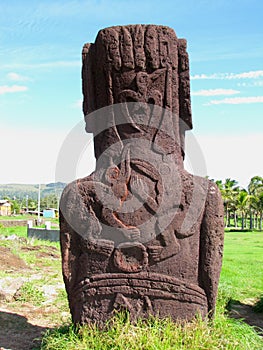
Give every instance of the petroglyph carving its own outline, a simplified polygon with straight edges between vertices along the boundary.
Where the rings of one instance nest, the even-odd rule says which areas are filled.
[[[74,323],[97,322],[101,324],[111,316],[115,309],[123,308],[129,311],[133,319],[157,313],[161,317],[170,316],[174,319],[192,319],[198,311],[203,316],[213,314],[221,265],[223,241],[223,207],[218,189],[209,180],[188,174],[183,168],[185,131],[192,128],[188,55],[186,49],[186,40],[178,39],[171,28],[151,25],[131,25],[103,29],[99,32],[94,44],[85,44],[83,51],[83,107],[86,123],[86,130],[94,134],[95,155],[97,160],[96,170],[89,176],[69,184],[63,193],[60,205],[60,215],[63,274]]]

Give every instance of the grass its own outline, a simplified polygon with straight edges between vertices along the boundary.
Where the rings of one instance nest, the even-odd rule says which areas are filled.
[[[262,293],[263,287],[263,232],[257,232],[250,233],[246,232],[240,232],[232,233],[226,232],[225,235],[224,256],[220,282],[220,288],[231,289],[231,298],[240,302],[245,302],[247,298],[258,299]]]
[[[126,314],[118,314],[107,324],[105,330],[100,330],[96,327],[87,325],[75,329],[72,325],[61,327],[52,331],[47,332],[42,341],[41,350],[85,350],[89,349],[98,350],[115,349],[126,350],[158,350],[179,349],[192,350],[205,349],[209,350],[218,349],[229,349],[250,350],[262,349],[263,343],[251,327],[240,321],[228,319],[222,314],[216,318],[213,324],[206,320],[204,321],[198,317],[191,323],[177,324],[168,319],[161,320],[155,317],[145,321],[139,320],[136,324],[132,324]]]
[[[45,246],[53,246],[57,248],[59,248],[59,242],[55,242],[40,240],[36,238],[27,238],[27,227],[25,226],[4,227],[3,226],[2,228],[0,223],[0,237],[2,236],[6,237],[14,235],[18,236],[16,237],[25,238],[27,241],[27,245],[32,246],[38,245]]]
[[[19,290],[18,294],[15,296],[16,301],[24,303],[25,302],[30,303],[35,306],[40,306],[44,301],[45,303],[45,297],[43,291],[42,291],[36,287],[35,282],[36,281],[28,281],[30,282],[25,282]]]
[[[161,320],[155,317],[145,321],[139,320],[135,324],[130,323],[129,315],[123,314],[118,314],[108,322],[104,330],[100,330],[94,325],[87,325],[76,328],[69,322],[67,297],[64,289],[59,291],[53,303],[56,311],[47,316],[52,324],[63,325],[47,332],[42,339],[42,343],[36,350],[71,350],[75,349],[84,350],[92,349],[104,350],[108,349],[133,350],[167,350],[171,349],[192,350],[213,350],[217,349],[238,350],[255,350],[263,348],[263,342],[254,328],[241,321],[228,316],[227,306],[234,302],[246,303],[247,299],[253,300],[255,311],[262,312],[263,268],[263,233],[257,232],[250,233],[246,232],[227,232],[225,238],[224,257],[219,289],[216,315],[214,321],[202,320],[198,317],[192,322],[183,324],[175,323],[168,319]],[[44,297],[41,287],[45,285],[52,285],[61,282],[61,267],[60,259],[38,258],[36,254],[42,252],[59,252],[59,244],[55,242],[49,242],[32,239],[25,240],[24,227],[15,228],[19,237],[24,237],[21,241],[1,241],[0,243],[10,247],[15,254],[19,256],[30,265],[32,272],[45,269],[46,273],[41,279],[27,282],[22,287],[16,301],[12,306],[18,308],[23,306],[23,302],[31,303],[35,307],[43,308],[45,304]],[[22,245],[28,247],[38,247],[38,250],[26,251],[22,249]],[[64,321],[62,314],[66,314]],[[0,233],[4,232],[1,227]]]
[[[25,215],[9,216],[0,216],[0,229],[0,234],[11,235],[11,234],[15,234],[20,236],[23,231],[23,236],[26,237],[26,230],[27,230],[26,226],[23,226],[4,227],[4,225],[1,221],[5,221],[6,220],[10,221],[15,220],[13,221],[20,220],[29,220],[33,221],[33,227],[40,228],[45,228],[45,222],[47,221],[51,222],[51,229],[58,229],[59,225],[59,219],[57,218],[47,218],[43,219],[41,216],[41,219],[43,223],[40,225],[36,226],[36,224],[37,216],[28,215],[24,214]],[[20,230],[21,227],[24,229]]]
[[[33,238],[27,239],[26,231],[26,227],[16,227],[4,228],[0,226],[0,246],[9,248],[13,254],[21,258],[26,264],[26,268],[20,268],[18,267],[13,270],[13,264],[10,260],[10,267],[5,270],[1,264],[1,259],[6,260],[7,256],[2,255],[0,258],[0,277],[3,281],[7,278],[14,281],[24,279],[23,284],[16,293],[13,300],[7,300],[0,298],[0,306],[14,314],[23,315],[28,321],[28,325],[37,323],[42,327],[50,327],[58,326],[65,322],[69,323],[70,319],[67,298],[62,278],[61,270],[60,247],[58,242],[53,242],[40,240]],[[25,327],[19,329],[19,322],[14,324],[7,323],[3,324],[0,320],[2,330],[6,331],[10,336],[12,335],[23,338],[25,331]],[[5,239],[6,236],[16,235],[16,239]],[[49,291],[56,291],[53,295],[49,295]]]
[[[27,228],[26,226],[22,226],[6,227],[2,227],[0,221],[0,235],[7,236],[15,235],[19,237],[27,237]]]

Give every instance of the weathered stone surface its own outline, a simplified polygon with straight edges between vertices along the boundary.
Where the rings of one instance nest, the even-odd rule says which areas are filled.
[[[102,323],[110,317],[116,309],[127,309],[133,319],[151,314],[189,320],[199,313],[203,316],[213,314],[221,266],[223,243],[223,207],[219,191],[213,182],[187,173],[183,168],[185,131],[192,128],[188,55],[186,49],[186,40],[177,38],[173,30],[167,27],[150,25],[131,25],[103,29],[99,32],[94,44],[85,44],[83,51],[83,107],[86,123],[86,130],[93,133],[97,164],[95,172],[87,177],[73,182],[64,189],[60,205],[60,235],[62,254],[63,272],[72,318],[75,323],[97,322]]]

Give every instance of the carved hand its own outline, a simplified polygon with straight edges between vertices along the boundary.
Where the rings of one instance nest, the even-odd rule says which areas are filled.
[[[163,249],[163,247],[159,246],[155,245],[157,246],[150,246],[148,247],[149,255],[151,256],[152,260],[156,262],[160,261],[161,253]]]
[[[128,227],[124,229],[123,230],[124,235],[130,240],[133,241],[138,241],[140,237],[141,236],[140,231],[138,228],[134,227]]]

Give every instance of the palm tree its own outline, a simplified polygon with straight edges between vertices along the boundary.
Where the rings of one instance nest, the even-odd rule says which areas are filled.
[[[237,197],[237,207],[240,212],[241,212],[242,218],[242,230],[244,230],[245,226],[245,221],[246,213],[248,209],[249,197],[248,192],[244,189],[242,189],[239,193]]]
[[[263,177],[257,176],[253,176],[255,177],[252,177],[248,186],[248,189],[250,194],[256,194],[262,191],[263,189]]]
[[[230,227],[230,214],[232,210],[235,214],[236,208],[236,200],[239,189],[238,185],[237,187],[238,182],[235,180],[228,178],[227,178],[223,184],[222,182],[222,188],[221,193],[223,198],[226,215],[226,227]],[[219,185],[220,187],[220,183],[219,181]]]
[[[215,182],[222,194],[223,188],[223,184],[222,180],[216,180]],[[214,181],[213,178],[212,181]]]
[[[258,206],[260,214],[259,226],[259,230],[262,231],[262,227],[263,215],[263,191],[259,194],[258,199],[259,200],[258,203],[259,205]]]
[[[248,189],[250,197],[250,211],[249,209],[250,215],[250,229],[252,230],[254,227],[253,223],[254,223],[254,213],[257,217],[256,211],[257,203],[257,198],[259,194],[263,191],[263,178],[259,176],[256,176],[252,177],[248,186]]]
[[[255,228],[257,228],[258,227],[261,232],[262,228],[263,210],[263,191],[258,194],[259,195],[251,196],[252,200],[252,206],[255,212],[256,218],[256,223]],[[259,217],[259,222],[258,219],[258,215]]]

